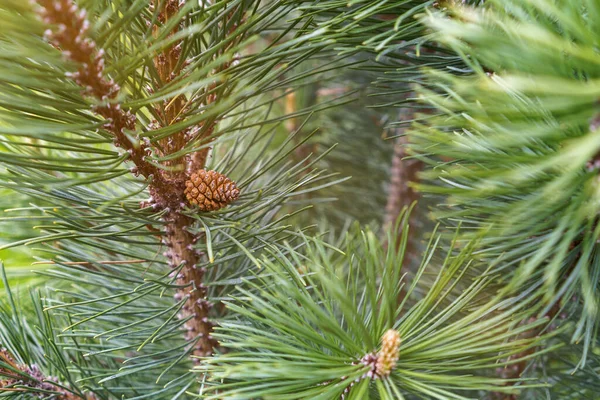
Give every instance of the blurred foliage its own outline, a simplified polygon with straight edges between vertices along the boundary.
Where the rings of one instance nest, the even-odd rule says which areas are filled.
[[[477,256],[489,263],[501,256],[495,272],[501,271],[506,290],[518,292],[532,290],[547,305],[541,315],[549,313],[553,306],[566,307],[573,297],[585,305],[570,317],[576,322],[572,340],[584,340],[582,364],[598,332],[600,269],[598,254],[600,233],[597,218],[600,208],[598,184],[598,155],[600,151],[600,137],[598,133],[598,89],[595,79],[598,63],[596,27],[600,13],[600,5],[594,2],[520,0],[486,2],[485,11],[457,5],[449,15],[433,12],[422,19],[434,32],[433,37],[463,57],[473,73],[461,76],[444,71],[429,70],[425,83],[419,90],[420,98],[439,112],[427,117],[410,132],[413,153],[429,164],[421,191],[440,195],[435,216],[449,226],[461,225],[466,243],[475,237],[484,236]]]

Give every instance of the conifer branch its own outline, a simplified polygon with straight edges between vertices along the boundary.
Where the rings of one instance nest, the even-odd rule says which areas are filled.
[[[240,5],[229,12],[229,18],[232,22],[227,31],[227,35],[232,38],[219,53],[226,53],[239,44],[242,35],[234,35],[235,31],[244,20],[245,14],[244,8]],[[225,71],[233,65],[235,58],[234,57],[219,64],[211,74],[215,77],[215,81],[205,89],[206,99],[206,105],[214,104],[220,99],[216,91],[219,85],[219,74]],[[211,147],[204,147],[188,156],[188,172],[192,173],[204,168]],[[205,122],[209,125],[190,133],[190,140],[197,140],[202,141],[208,138],[213,134],[217,120],[209,120]],[[237,13],[242,13],[238,23],[233,17]],[[221,26],[222,30],[225,27]]]
[[[185,326],[187,339],[195,344],[191,354],[202,356],[211,354],[216,343],[210,336],[213,325],[208,321],[208,313],[211,305],[205,300],[206,290],[202,283],[205,268],[198,268],[202,254],[193,248],[198,239],[186,229],[193,223],[193,219],[183,214],[182,210],[187,206],[185,188],[187,169],[182,156],[166,162],[164,170],[146,161],[146,156],[150,154],[150,144],[147,140],[142,145],[138,135],[135,144],[127,135],[136,131],[136,117],[131,111],[122,109],[117,98],[120,92],[120,86],[104,76],[104,51],[97,49],[94,41],[88,36],[90,23],[86,18],[86,13],[69,0],[40,0],[42,20],[50,27],[44,32],[50,43],[60,50],[67,59],[78,64],[78,71],[67,75],[83,88],[82,94],[98,102],[91,109],[106,120],[104,128],[113,134],[115,146],[125,148],[135,166],[131,171],[136,175],[141,174],[149,180],[150,202],[155,209],[166,211],[165,218],[165,237],[163,241],[170,249],[167,253],[172,269],[182,267],[177,277],[177,283],[184,288],[177,293],[176,298],[187,298],[181,317],[188,320]],[[186,62],[181,59],[181,41],[170,44],[156,55],[154,62],[158,75],[157,87],[164,87],[182,74]],[[153,121],[156,128],[166,127],[181,121],[186,105],[186,97],[180,94],[174,98],[165,100],[154,108],[161,121]],[[182,150],[191,138],[189,127],[159,141],[156,150],[163,156],[172,154]],[[158,35],[160,27],[177,17],[180,10],[179,2],[174,0],[159,1],[154,7],[158,9],[158,24],[153,27],[154,34]],[[199,164],[196,156],[194,168],[203,168],[206,160],[206,148]],[[178,23],[168,35],[173,36],[178,30]]]
[[[406,151],[408,142],[408,137],[404,135],[404,129],[399,129],[398,133],[400,136],[396,139],[390,172],[390,180],[384,222],[384,229],[387,230],[392,228],[399,215],[401,215],[403,210],[419,199],[417,191],[409,184],[418,182],[418,174],[422,167],[422,162],[417,159],[405,159],[408,155]],[[400,121],[412,120],[414,116],[414,109],[405,109],[400,116]],[[415,255],[414,243],[410,243],[407,250],[410,259]],[[411,214],[411,222],[415,222],[416,216]]]
[[[134,132],[136,128],[136,117],[128,110],[123,110],[117,100],[121,88],[111,79],[107,79],[104,74],[104,49],[98,49],[95,42],[89,36],[90,23],[86,18],[86,13],[70,0],[39,0],[41,7],[40,14],[44,23],[49,27],[44,34],[51,44],[61,51],[65,58],[78,64],[78,71],[66,75],[83,88],[82,94],[91,98],[97,103],[92,106],[92,110],[106,120],[103,128],[114,135],[114,145],[125,149],[130,154],[130,160],[135,164],[131,171],[136,175],[140,174],[151,181],[150,189],[156,201],[164,207],[179,205],[178,197],[173,195],[173,182],[169,182],[158,168],[145,160],[148,153],[147,145],[132,142],[128,134]]]
[[[181,318],[189,318],[185,325],[187,341],[195,343],[191,353],[196,356],[206,356],[211,354],[218,343],[210,336],[213,326],[207,317],[213,304],[206,300],[207,291],[202,282],[206,271],[205,267],[199,267],[202,254],[193,247],[198,238],[186,229],[194,222],[192,218],[178,213],[174,213],[169,216],[169,221],[165,229],[165,241],[169,249],[167,255],[171,266],[175,268],[184,265],[177,277],[177,283],[184,287],[176,293],[176,300],[187,298],[186,302],[182,309]]]
[[[158,75],[158,81],[155,85],[159,88],[166,86],[180,75],[187,62],[181,59],[182,47],[183,42],[179,40],[166,46],[155,56],[153,61]],[[171,125],[182,120],[182,114],[186,106],[186,98],[182,93],[173,98],[164,100],[155,107],[156,112],[162,120],[154,122],[158,128]],[[179,1],[175,0],[160,0],[150,3],[158,13],[158,23],[153,26],[155,36],[159,35],[161,26],[167,25],[169,21],[175,19],[180,10]],[[168,155],[180,150],[185,146],[187,133],[184,129],[158,141],[162,155]],[[165,165],[174,166],[169,173],[182,176],[185,172],[184,165],[176,165],[182,163],[182,157],[166,161]],[[172,30],[168,34],[169,38],[179,31],[179,24],[175,24]]]
[[[215,335],[230,352],[216,355],[195,368],[207,376],[207,392],[203,398],[212,400],[237,397],[256,398],[265,395],[293,399],[321,398],[326,399],[366,398],[376,393],[383,398],[402,398],[398,393],[438,399],[465,398],[458,391],[499,391],[510,393],[520,390],[483,371],[500,366],[522,362],[521,358],[507,358],[534,349],[549,335],[513,341],[507,340],[514,335],[544,325],[546,321],[528,321],[515,330],[514,318],[523,318],[538,307],[531,298],[506,300],[498,297],[465,315],[460,315],[466,305],[481,295],[489,283],[486,278],[478,277],[456,298],[450,292],[464,277],[464,263],[469,262],[474,243],[469,243],[456,257],[448,255],[438,273],[438,277],[417,303],[396,305],[398,290],[402,283],[402,257],[404,253],[391,247],[385,248],[372,232],[367,232],[347,242],[341,259],[325,250],[320,242],[314,241],[315,249],[308,247],[307,256],[278,261],[264,260],[263,266],[270,272],[249,283],[250,289],[240,289],[240,296],[227,306],[245,317],[245,321],[228,321],[217,328]],[[432,254],[429,248],[416,276],[422,277]],[[348,266],[348,277],[339,275],[340,265]],[[417,286],[415,281],[408,289],[410,295]],[[297,265],[302,265],[304,275],[298,274]],[[405,225],[408,218],[401,218]]]
[[[28,366],[19,364],[6,349],[0,349],[0,397],[3,397],[2,393],[11,392],[29,393],[36,397],[49,396],[57,400],[77,400],[81,399],[88,400],[97,400],[96,396],[92,394],[77,394],[68,390],[63,386],[58,384],[55,378],[45,377],[38,367],[35,365]]]
[[[182,318],[187,319],[185,326],[187,340],[196,343],[191,353],[196,356],[211,355],[218,342],[210,336],[213,326],[208,317],[212,304],[206,299],[207,291],[202,282],[206,271],[204,267],[198,267],[204,254],[194,249],[194,245],[203,234],[191,234],[188,229],[193,223],[195,219],[182,214],[181,210],[185,205],[186,189],[177,184],[181,206],[170,210],[166,217],[165,238],[164,243],[170,248],[167,254],[172,268],[176,269],[184,264],[177,277],[178,284],[184,287],[176,294],[176,300],[188,298],[182,309]],[[156,85],[159,89],[180,77],[189,61],[181,59],[183,44],[181,40],[166,47],[153,59],[160,81]],[[183,179],[189,187],[194,185],[185,175],[193,176],[204,169],[210,148],[206,147],[185,157],[180,157],[167,162],[171,169],[170,175],[173,181],[180,183]],[[211,135],[217,120],[209,120],[210,127],[206,129],[197,129],[187,128],[161,140],[160,145],[163,155],[173,154],[183,149],[187,143],[198,139],[195,134],[203,131],[201,140]],[[182,120],[187,106],[186,96],[179,94],[174,98],[165,100],[155,110],[162,120],[154,122],[160,128],[172,125]],[[180,13],[180,2],[177,0],[153,1],[154,8],[158,10],[158,22],[164,26]],[[216,94],[207,95],[206,103],[215,103]],[[171,36],[177,33],[179,24],[175,24],[173,30],[167,34]],[[158,35],[160,26],[155,24],[154,31]],[[235,191],[235,199],[239,192]],[[221,69],[227,68],[227,63]],[[213,83],[212,90],[217,85]],[[215,201],[212,197],[209,201]]]
[[[413,202],[409,201],[416,198],[416,194],[413,189],[408,186],[409,179],[412,171],[403,160],[406,155],[404,145],[406,141],[406,137],[402,136],[397,138],[394,145],[394,151],[392,157],[392,161],[390,169],[390,180],[388,188],[388,193],[384,219],[384,226],[387,230],[393,225],[403,207],[410,205]]]
[[[392,164],[390,170],[390,179],[384,218],[383,231],[387,232],[395,228],[398,217],[403,214],[403,210],[409,207],[419,199],[419,195],[411,184],[418,182],[418,174],[422,168],[423,163],[417,159],[406,159],[407,155],[407,151],[408,137],[404,135],[405,128],[400,128],[398,131],[399,136],[396,141],[392,158]],[[406,255],[403,260],[404,267],[406,268],[410,265],[411,261],[418,259],[418,234],[416,228],[419,224],[417,213],[414,212],[409,214],[409,224],[413,229],[413,234],[408,237],[405,249]],[[413,120],[415,114],[414,109],[410,108],[406,108],[401,111],[399,121]],[[403,286],[398,294],[398,304],[402,303],[406,296],[406,290]],[[399,240],[391,245],[397,248],[400,244],[401,232],[394,232],[393,235]],[[385,242],[389,247],[389,243]]]
[[[452,7],[450,16],[434,13],[422,20],[436,32],[434,38],[462,56],[473,72],[468,76],[431,70],[419,94],[427,103],[441,111],[411,132],[412,151],[421,155],[424,161],[436,165],[424,172],[420,190],[450,197],[451,201],[440,206],[436,214],[449,224],[468,221],[470,234],[463,235],[466,239],[485,234],[480,254],[489,262],[502,254],[501,276],[507,284],[505,292],[520,293],[532,288],[540,301],[545,304],[544,316],[567,294],[577,293],[585,305],[572,318],[577,319],[572,340],[585,342],[582,365],[597,339],[598,291],[596,251],[600,230],[595,222],[598,212],[597,174],[595,168],[599,146],[597,131],[598,90],[586,77],[595,72],[597,62],[578,55],[594,51],[598,13],[588,14],[581,2],[569,2],[556,9],[551,1],[489,1],[483,9],[460,6]],[[540,47],[538,43],[552,44],[554,51],[528,51]],[[569,30],[576,28],[577,41]]]
[[[178,290],[175,297],[177,301],[187,298],[180,317],[187,320],[185,327],[187,340],[194,343],[191,354],[198,356],[210,355],[217,344],[210,336],[213,325],[207,318],[211,305],[206,299],[206,287],[202,284],[206,268],[199,268],[202,254],[193,248],[198,238],[186,230],[193,224],[193,219],[180,213],[185,204],[184,186],[180,183],[185,182],[187,170],[184,157],[179,157],[164,163],[172,168],[167,173],[173,182],[177,182],[176,189],[180,206],[171,208],[165,218],[165,237],[163,241],[169,249],[166,254],[172,268],[177,269],[184,264],[177,276],[177,283],[184,288]],[[182,42],[178,41],[167,46],[154,57],[154,65],[158,73],[159,82],[155,82],[158,88],[166,86],[180,75],[186,62],[181,60]],[[156,128],[166,127],[181,121],[186,105],[186,97],[181,94],[171,99],[166,99],[154,108],[161,119],[153,122]],[[155,36],[159,34],[160,28],[176,18],[180,8],[178,0],[168,0],[164,1],[154,1],[152,5],[158,13],[158,23],[153,28]],[[163,156],[171,154],[183,149],[190,135],[191,128],[187,128],[159,141],[160,152]],[[178,30],[178,24],[174,24],[173,30],[167,34],[172,37]]]

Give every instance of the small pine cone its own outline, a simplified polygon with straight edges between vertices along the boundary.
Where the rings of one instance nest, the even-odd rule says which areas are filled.
[[[226,206],[237,199],[239,195],[239,190],[234,182],[227,177],[215,171],[199,170],[191,175],[191,176],[185,183],[186,187],[184,192],[190,204],[197,205],[201,211],[214,211],[222,208]]]
[[[382,341],[382,347],[380,351],[377,355],[376,374],[381,377],[389,376],[390,373],[395,366],[399,356],[399,348],[401,341],[400,335],[397,330],[390,329],[383,334]]]

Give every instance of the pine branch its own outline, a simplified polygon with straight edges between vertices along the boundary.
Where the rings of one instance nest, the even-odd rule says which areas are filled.
[[[394,149],[390,171],[391,176],[388,189],[388,196],[385,210],[386,210],[384,221],[384,229],[389,229],[391,225],[395,222],[402,209],[418,199],[417,193],[409,186],[409,182],[415,182],[417,178],[418,166],[419,162],[408,162],[404,159],[407,155],[405,150],[406,138],[404,135],[395,139]]]
[[[117,99],[121,89],[113,80],[107,80],[104,74],[104,50],[98,49],[94,41],[88,36],[90,24],[86,17],[86,12],[80,9],[70,0],[40,0],[39,4],[43,7],[40,11],[40,15],[48,28],[44,34],[53,45],[59,49],[66,58],[78,64],[78,71],[67,75],[83,88],[82,94],[93,98],[98,103],[91,107],[93,111],[106,119],[104,128],[113,134],[115,146],[124,148],[129,154],[131,161],[136,165],[132,171],[152,180],[153,193],[164,207],[175,207],[179,205],[179,200],[167,194],[173,182],[168,182],[160,172],[158,168],[148,163],[145,159],[148,154],[147,147],[139,142],[133,142],[128,135],[136,130],[136,117],[128,110],[123,110]]]
[[[151,1],[150,6],[157,15],[157,20],[153,27],[154,36],[162,36],[161,27],[174,25],[166,36],[168,41],[173,40],[154,57],[153,61],[157,74],[154,85],[155,90],[159,90],[167,86],[181,74],[185,66],[189,63],[181,57],[182,53],[183,39],[173,37],[179,30],[178,14],[180,10],[179,2],[175,0]],[[181,94],[171,98],[165,99],[154,107],[156,115],[160,117],[160,121],[153,121],[157,129],[164,128],[181,121],[186,105],[186,97]],[[160,139],[158,148],[163,157],[178,152],[185,146],[189,133],[189,129],[178,131],[166,138]],[[182,158],[178,157],[165,162],[166,166],[172,167],[168,174],[174,176],[184,176],[186,171]],[[175,25],[171,21],[176,21]]]
[[[598,377],[600,370],[600,355],[589,353],[589,359],[585,366],[581,366],[579,354],[583,352],[584,343],[564,346],[552,352],[540,356],[534,359],[530,375],[549,384],[547,388],[525,389],[520,400],[536,400],[542,398],[547,398],[565,400],[586,400],[595,398],[600,388]],[[556,338],[557,341],[568,342],[570,338],[566,334]],[[598,342],[593,346],[597,347]]]
[[[172,268],[183,267],[177,275],[177,283],[183,287],[176,295],[176,300],[187,298],[182,310],[181,319],[190,319],[185,323],[186,339],[195,344],[192,354],[198,356],[210,355],[218,343],[210,336],[213,325],[207,318],[212,304],[206,300],[207,292],[203,280],[206,270],[199,266],[201,253],[193,247],[199,238],[190,233],[188,229],[193,222],[192,218],[181,214],[181,207],[170,207],[166,217],[165,236],[164,242],[169,248],[168,257]],[[156,88],[166,86],[180,74],[185,64],[181,57],[181,49],[183,42],[179,40],[172,43],[154,58],[154,65],[158,73]],[[155,111],[162,118],[154,123],[160,128],[167,127],[180,121],[187,101],[182,94],[163,100],[161,107]],[[167,156],[183,149],[190,135],[191,130],[187,128],[159,141],[162,155]],[[175,0],[153,2],[160,24],[166,25],[175,18],[180,10],[179,1]],[[197,172],[192,168],[188,168],[182,156],[166,162],[166,166],[172,166],[173,172],[167,172],[172,179],[181,182],[188,171]],[[179,202],[184,205],[184,193],[179,185]],[[173,29],[167,36],[172,36],[178,31],[178,24],[175,24]],[[153,201],[160,207],[160,190],[158,197],[153,195]],[[160,26],[158,24],[153,27],[155,35],[159,33]],[[201,159],[205,160],[208,148],[202,151]],[[204,169],[204,162],[194,168]],[[192,153],[193,158],[198,157]]]
[[[523,375],[527,369],[536,360],[531,357],[537,350],[532,348],[510,357],[523,359],[519,363],[497,370],[498,375],[502,378],[507,380],[507,385],[518,385],[523,378]],[[526,321],[522,321],[522,324],[533,322],[540,319],[546,319],[549,323],[528,331],[523,332],[518,339],[527,338],[531,338],[539,336],[546,332],[551,331],[556,328],[550,326],[551,323],[560,324],[565,319],[564,317],[557,320],[563,310],[562,299],[562,295],[544,315],[529,317]],[[493,392],[491,398],[499,400],[517,400],[520,398],[515,394],[508,394],[497,392]],[[579,255],[573,261],[566,274],[568,276],[579,260]],[[577,246],[574,242],[573,247]]]
[[[488,279],[480,277],[468,283],[464,291],[454,298],[451,291],[465,276],[464,264],[475,245],[470,243],[457,257],[447,257],[433,284],[412,307],[405,301],[397,305],[397,295],[404,282],[401,269],[408,233],[404,225],[400,250],[392,248],[385,249],[371,231],[349,236],[341,253],[312,238],[300,254],[293,252],[287,257],[261,261],[270,272],[250,282],[250,290],[240,288],[240,295],[227,305],[245,319],[223,322],[215,334],[231,352],[208,359],[195,369],[206,374],[206,390],[199,398],[251,398],[274,396],[289,399],[320,398],[326,399],[343,398],[354,399],[371,397],[398,398],[409,395],[439,399],[465,399],[479,390],[513,393],[521,389],[507,385],[507,380],[487,376],[483,371],[524,361],[521,357],[507,358],[537,347],[544,338],[538,337],[509,340],[515,336],[545,324],[543,320],[529,322],[517,328],[513,319],[529,315],[534,303],[525,298],[494,298],[474,308],[478,295],[488,286]],[[429,249],[413,282],[409,283],[408,296],[412,295],[418,282],[425,274],[433,249]]]
[[[404,129],[399,129],[398,136],[394,145],[394,149],[390,171],[390,180],[388,188],[388,193],[383,226],[384,226],[384,232],[392,228],[404,209],[408,207],[419,199],[419,195],[412,185],[419,181],[418,174],[422,167],[422,162],[414,158],[408,158],[407,150],[408,138],[404,133]],[[405,109],[400,116],[399,121],[409,121],[414,119],[414,113],[412,109]],[[407,250],[408,258],[411,259],[416,257],[415,250],[415,243],[412,242]],[[411,226],[416,227],[419,222],[415,220],[415,216],[411,214],[412,221]]]
[[[540,315],[545,315],[566,295],[581,298],[585,304],[581,314],[570,316],[576,325],[572,340],[585,342],[582,364],[598,331],[599,286],[597,254],[600,231],[597,224],[598,204],[596,157],[600,147],[597,132],[597,66],[600,61],[595,55],[597,21],[600,9],[597,4],[575,2],[533,1],[497,1],[491,0],[481,9],[456,5],[450,8],[450,14],[433,13],[423,19],[436,33],[433,37],[462,56],[469,69],[461,76],[431,69],[419,93],[422,99],[440,112],[411,130],[411,148],[428,165],[419,190],[448,198],[435,214],[449,225],[461,223],[470,229],[464,240],[483,235],[481,257],[491,263],[502,254],[502,261],[496,269],[506,281],[506,293],[532,289],[545,306]]]
[[[211,335],[214,324],[207,318],[213,305],[206,299],[207,291],[203,283],[203,278],[206,272],[206,268],[200,266],[201,262],[201,253],[193,247],[199,238],[188,231],[194,220],[186,215],[171,214],[167,220],[165,241],[169,249],[168,257],[173,268],[184,266],[177,275],[177,283],[184,287],[178,291],[175,299],[187,298],[186,302],[182,309],[182,319],[190,318],[186,325],[186,338],[192,342],[196,342],[192,354],[198,356],[204,356],[212,354],[218,343]]]
[[[78,72],[71,76],[83,89],[83,95],[94,97],[97,102],[107,102],[107,104],[94,106],[93,110],[108,121],[104,128],[113,133],[116,146],[125,148],[135,166],[134,173],[140,173],[150,180],[150,190],[153,205],[160,210],[166,210],[165,244],[169,247],[172,268],[184,265],[176,280],[183,288],[178,296],[188,298],[181,318],[191,317],[186,326],[188,340],[196,342],[193,354],[198,355],[211,354],[216,343],[210,336],[212,325],[208,320],[210,305],[206,299],[206,290],[202,283],[205,270],[198,268],[200,254],[192,248],[198,239],[186,230],[194,220],[180,213],[187,203],[184,191],[187,167],[179,165],[181,158],[167,162],[165,166],[172,166],[175,172],[164,171],[145,161],[150,146],[143,146],[139,141],[133,144],[127,134],[136,130],[136,117],[128,111],[124,111],[116,100],[120,89],[114,82],[105,80],[103,53],[87,35],[90,25],[76,5],[69,0],[46,0],[39,2],[44,8],[41,14],[45,23],[54,27],[55,31],[47,30],[46,35],[51,41],[66,57],[79,64]],[[180,43],[175,42],[164,49],[154,60],[159,79],[158,86],[167,85],[181,73],[183,64],[179,57],[181,52]],[[163,118],[159,125],[168,126],[178,121],[185,105],[185,98],[180,95],[172,99],[165,99],[158,113]],[[161,141],[162,155],[169,155],[182,150],[186,143],[186,132],[181,131]],[[163,1],[156,5],[160,24],[168,24],[179,12],[179,1]]]
[[[89,400],[97,400],[96,396],[92,394],[82,395],[70,391],[62,385],[58,385],[54,378],[45,377],[37,366],[29,366],[18,364],[10,353],[5,349],[0,349],[0,393],[4,393],[3,398],[7,393],[11,393],[17,394],[21,393],[39,397],[46,396],[50,396],[57,400],[76,400],[80,399]]]
[[[30,293],[37,319],[34,327],[29,325],[10,288],[3,263],[0,261],[0,275],[5,294],[0,302],[0,397],[17,398],[54,398],[60,400],[98,400],[102,398],[88,388],[84,391],[81,386],[76,385],[68,369],[66,360],[63,355],[56,353],[58,343],[55,339],[52,324],[41,317],[39,306],[41,302],[36,294]]]

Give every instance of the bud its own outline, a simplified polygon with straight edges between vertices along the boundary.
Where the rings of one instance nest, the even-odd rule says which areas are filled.
[[[382,345],[381,349],[377,355],[376,370],[376,374],[381,377],[385,377],[389,375],[393,368],[395,367],[399,357],[399,348],[401,341],[398,331],[392,329],[385,332],[382,338]]]

